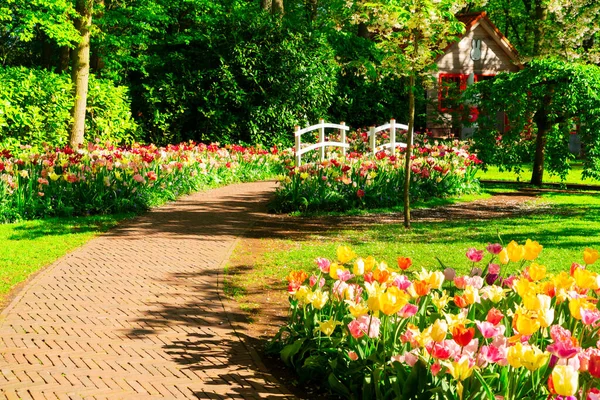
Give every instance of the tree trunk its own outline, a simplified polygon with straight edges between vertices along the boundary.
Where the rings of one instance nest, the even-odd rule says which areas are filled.
[[[533,55],[535,56],[540,55],[541,49],[544,47],[542,42],[544,35],[544,25],[547,18],[547,12],[548,10],[544,0],[535,0],[535,17],[534,32]]]
[[[52,44],[46,34],[42,33],[41,36],[42,47],[41,62],[42,67],[46,69],[52,69],[52,60],[53,48]]]
[[[532,185],[541,186],[543,182],[544,165],[545,157],[545,149],[547,138],[547,134],[551,126],[548,116],[548,107],[551,99],[550,95],[546,95],[542,106],[535,114],[534,118],[537,128],[536,147],[531,182]]]
[[[284,12],[284,5],[283,0],[272,0],[272,14],[277,15],[277,14],[281,17],[283,16]]]
[[[59,57],[57,69],[57,72],[60,73],[67,71],[69,69],[70,61],[70,52],[71,54],[70,48],[66,46],[62,46],[59,50]]]
[[[271,0],[260,0],[260,6],[264,11],[271,12],[272,4]]]
[[[358,32],[357,34],[358,36],[366,39],[370,39],[370,35],[367,24],[363,22],[360,22],[358,25]]]
[[[318,0],[308,0],[306,4],[307,4],[308,11],[310,20],[311,21],[313,22],[317,20],[318,10]]]
[[[414,94],[415,84],[415,73],[412,71],[409,80],[409,113],[407,139],[405,157],[405,170],[404,193],[404,224],[405,228],[410,229],[410,196],[409,196],[411,176],[411,162],[413,138],[415,115],[415,98]]]
[[[79,15],[75,20],[75,27],[81,35],[81,39],[72,53],[72,67],[71,76],[75,94],[75,103],[72,111],[73,123],[70,136],[70,144],[72,148],[76,148],[83,143],[84,139],[85,118],[88,88],[90,61],[90,30],[92,19],[93,0],[76,0],[76,11]]]

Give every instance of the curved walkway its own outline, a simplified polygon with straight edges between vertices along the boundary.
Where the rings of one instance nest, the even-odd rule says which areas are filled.
[[[236,242],[264,212],[263,207],[274,188],[274,183],[259,182],[234,185],[192,195],[136,218],[97,238],[53,264],[29,283],[0,316],[0,398],[15,399],[177,399],[181,398],[226,399],[293,398],[266,370],[260,361],[241,341],[231,326],[220,298],[220,273]]]

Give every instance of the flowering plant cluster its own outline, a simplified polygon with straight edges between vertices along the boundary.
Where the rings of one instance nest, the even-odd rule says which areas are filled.
[[[149,207],[205,187],[234,182],[264,179],[274,176],[281,171],[278,153],[275,148],[270,151],[233,145],[221,147],[216,144],[207,145],[190,142],[162,147],[135,144],[126,148],[94,144],[75,150],[69,148],[55,149],[47,148],[41,154],[25,148],[16,155],[7,150],[0,151],[0,222],[57,215],[76,215],[94,213],[111,213],[143,210]]]
[[[472,270],[470,275],[459,275],[449,267],[442,272],[414,268],[410,258],[399,257],[393,267],[372,257],[360,258],[347,246],[338,247],[336,259],[318,258],[315,272],[293,271],[288,276],[291,312],[288,324],[281,329],[273,342],[285,363],[296,369],[302,380],[319,380],[331,390],[347,398],[408,399],[525,399],[600,400],[600,311],[597,304],[600,291],[600,275],[589,268],[599,257],[598,250],[586,249],[580,264],[574,262],[569,270],[551,275],[537,259],[543,248],[538,242],[528,240],[523,245],[513,241],[506,246],[491,243],[484,249],[470,249],[465,253]],[[510,275],[503,273],[511,262],[520,272]],[[490,260],[482,261],[487,252]]]
[[[323,161],[314,160],[299,167],[295,167],[293,153],[287,152],[283,158],[283,162],[289,173],[280,177],[281,184],[276,196],[274,208],[283,211],[308,210],[343,210],[355,208],[371,208],[392,206],[402,204],[404,181],[404,149],[398,147],[395,156],[388,151],[382,151],[374,155],[352,151],[344,158],[338,153],[328,153],[327,159]],[[474,177],[481,162],[474,154],[469,153],[467,144],[456,141],[449,144],[434,142],[414,147],[411,166],[412,172],[411,195],[412,199],[422,199],[458,195],[479,190],[479,183]]]

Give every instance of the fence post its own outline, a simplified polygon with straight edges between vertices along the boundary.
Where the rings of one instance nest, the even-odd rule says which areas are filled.
[[[376,143],[375,126],[371,126],[370,128],[369,137],[370,149],[372,154],[375,154],[376,152]]]
[[[345,145],[346,143],[346,134],[344,129],[340,129],[341,142]],[[346,147],[342,147],[342,153],[345,158],[346,155]],[[345,122],[343,121],[339,124],[345,126]]]
[[[299,154],[301,147],[301,142],[300,135],[297,135],[297,133],[300,129],[300,128],[297,124],[294,129],[295,133],[295,151],[296,167],[299,167],[301,162],[301,155]]]
[[[319,130],[319,141],[320,143],[324,143],[325,141],[325,129],[322,125]],[[321,147],[320,150],[321,160],[322,162],[325,158],[325,147]],[[319,124],[324,124],[324,119],[319,119]]]
[[[391,119],[390,122],[390,145],[391,155],[394,156],[395,154],[396,148],[395,150],[396,144],[396,134],[395,119]]]

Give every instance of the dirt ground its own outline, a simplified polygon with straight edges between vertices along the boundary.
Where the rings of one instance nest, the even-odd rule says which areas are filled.
[[[258,282],[247,287],[243,296],[233,296],[235,290],[229,289],[227,302],[229,310],[235,310],[234,324],[241,338],[259,354],[265,365],[283,383],[301,399],[325,399],[330,397],[309,392],[304,388],[298,387],[295,377],[285,368],[277,357],[269,357],[264,350],[265,345],[286,321],[289,303],[285,283],[274,279],[270,282]],[[282,215],[268,215],[256,225],[246,238],[241,239],[229,263],[227,274],[249,274],[253,266],[261,262],[263,256],[274,248],[274,239],[294,240],[313,234],[351,225],[358,229],[374,224],[403,222],[403,214],[392,214],[343,217],[327,217],[307,218]],[[412,221],[462,220],[460,219],[483,220],[548,212],[548,206],[535,200],[538,192],[534,190],[523,190],[518,192],[499,193],[490,198],[467,203],[462,203],[429,209],[418,209],[411,212]]]

